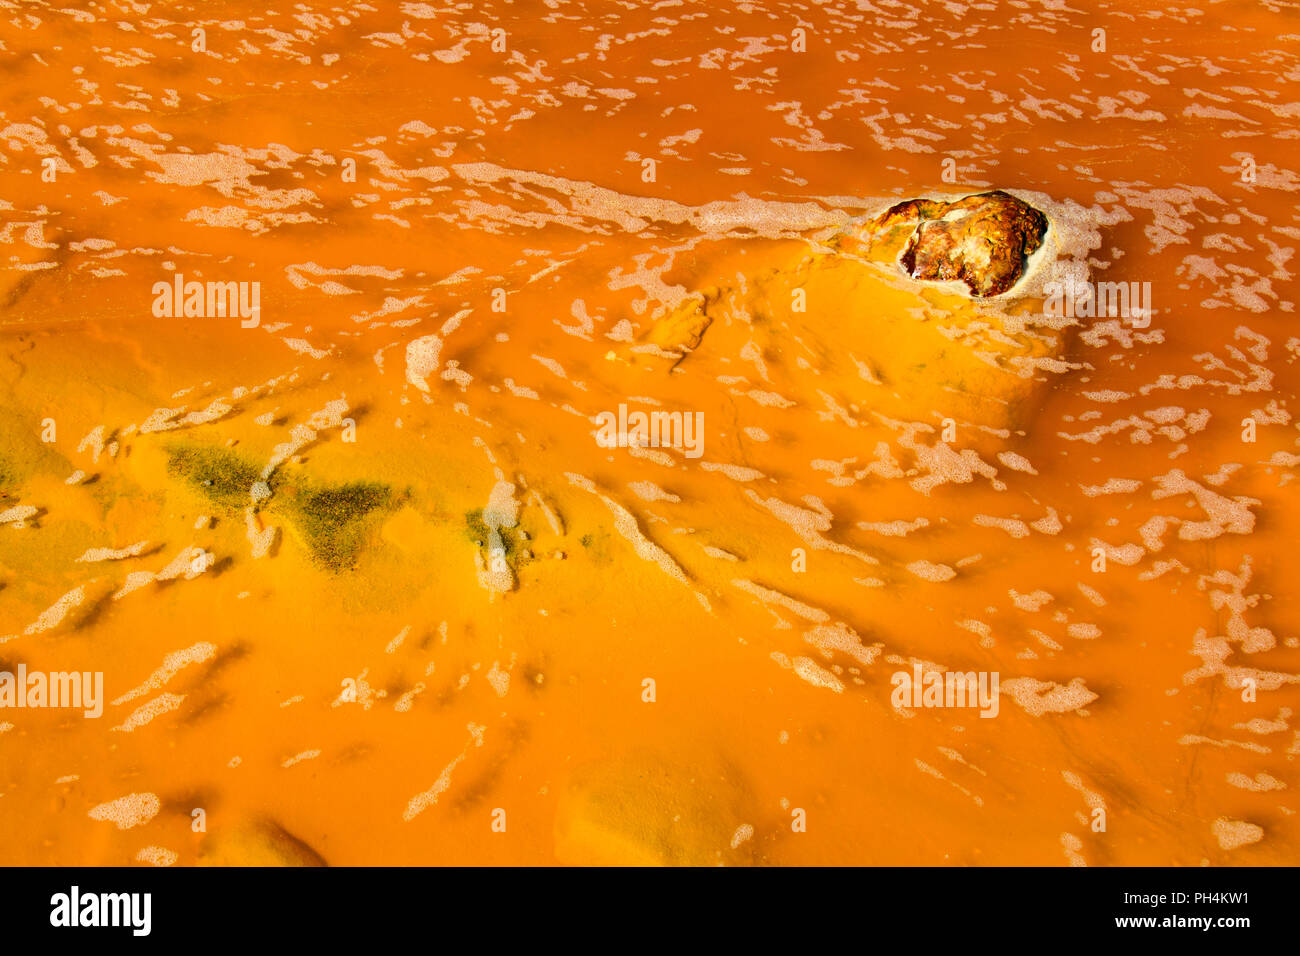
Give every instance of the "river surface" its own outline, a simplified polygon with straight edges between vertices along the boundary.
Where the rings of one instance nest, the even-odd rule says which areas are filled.
[[[0,709],[0,863],[109,865],[323,860],[331,865],[489,863],[1265,865],[1298,863],[1300,616],[1289,570],[1300,529],[1296,395],[1300,14],[1284,3],[647,3],[0,3],[0,670],[102,672],[103,716],[56,708]],[[835,250],[892,202],[1009,189],[1050,215],[1049,257],[1106,282],[1150,283],[1147,321],[1089,315],[1052,320],[1032,288],[982,304]],[[893,675],[941,671],[999,675],[998,709],[899,706]],[[599,423],[625,408],[701,425],[657,447],[599,440]],[[178,277],[259,296],[249,317],[169,303]]]

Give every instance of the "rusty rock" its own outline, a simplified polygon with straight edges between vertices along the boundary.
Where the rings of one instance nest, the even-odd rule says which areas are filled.
[[[895,228],[916,225],[898,261],[913,279],[941,281],[961,280],[975,297],[995,296],[1009,290],[1024,274],[1028,258],[1040,247],[1049,225],[1044,213],[1001,190],[966,197],[951,203],[932,200],[908,200],[891,207],[873,221],[872,229],[879,238],[894,232]]]

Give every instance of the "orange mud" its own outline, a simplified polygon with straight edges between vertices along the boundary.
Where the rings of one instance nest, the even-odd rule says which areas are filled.
[[[0,864],[583,863],[1258,865],[1297,863],[1299,620],[1289,574],[1297,534],[1295,401],[1297,14],[1268,4],[989,4],[425,3],[247,4],[0,2],[0,670],[104,672],[105,711],[0,709]],[[1151,326],[1088,317],[1050,329],[1033,296],[985,306],[899,277],[884,252],[867,263],[835,249],[836,238],[898,199],[996,189],[1051,198],[1054,228],[1081,222],[1094,279],[1152,283]],[[893,707],[891,676],[916,664],[1001,675],[999,712]],[[229,317],[155,317],[153,288],[173,277],[261,284],[260,325]],[[620,408],[703,413],[703,449],[600,447],[595,416]]]

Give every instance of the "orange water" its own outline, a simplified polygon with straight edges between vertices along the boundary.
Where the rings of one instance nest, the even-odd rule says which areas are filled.
[[[1297,13],[1255,2],[1206,4],[1177,11],[1120,2],[1088,13],[1034,4],[950,5],[472,4],[266,5],[0,3],[5,82],[0,98],[1,508],[36,506],[35,520],[0,527],[0,669],[103,671],[109,704],[99,720],[56,709],[0,711],[0,862],[34,864],[196,863],[214,839],[269,819],[333,864],[632,862],[1200,865],[1296,863],[1297,617],[1286,564],[1300,524],[1294,472]],[[943,333],[979,320],[961,300],[815,259],[842,228],[898,198],[999,187],[1045,194],[1095,224],[1097,277],[1151,283],[1156,314],[1145,331],[1080,319],[1057,363],[1023,379],[980,363]],[[166,467],[175,442],[233,451],[260,468],[312,416],[338,401],[351,423],[316,428],[255,520],[277,543],[257,558],[242,508],[215,503]],[[324,567],[289,514],[293,489],[362,480],[388,485],[391,505],[365,522],[355,564]],[[620,405],[704,413],[703,455],[600,448],[592,417]],[[916,663],[1001,674],[999,714],[891,706],[891,675]],[[261,282],[261,326],[230,318],[155,318],[151,288],[179,271],[189,279]],[[520,503],[510,591],[491,587],[488,545],[466,521],[504,480]],[[693,293],[717,289],[725,302],[677,370],[637,346],[674,340]],[[212,566],[117,595],[132,572],[158,572],[197,547]],[[422,391],[406,347],[431,334],[443,339]],[[1058,710],[1037,711],[1018,679],[1071,689]],[[78,562],[85,551],[140,543],[139,557]],[[83,585],[81,604],[46,629],[46,610]],[[818,623],[848,637],[837,650],[815,647]],[[808,287],[807,313],[791,310],[792,287]],[[220,399],[212,421],[176,424]],[[173,428],[142,432],[158,408]],[[857,363],[890,373],[875,386]]]

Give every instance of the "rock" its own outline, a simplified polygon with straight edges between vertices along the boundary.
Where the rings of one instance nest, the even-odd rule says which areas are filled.
[[[1049,225],[1045,214],[1004,191],[994,191],[966,197],[951,203],[932,200],[909,200],[891,207],[871,222],[870,230],[876,237],[889,238],[901,227],[913,229],[898,262],[913,279],[963,282],[975,297],[995,296],[1010,290],[1024,274],[1029,257],[1041,246]]]

